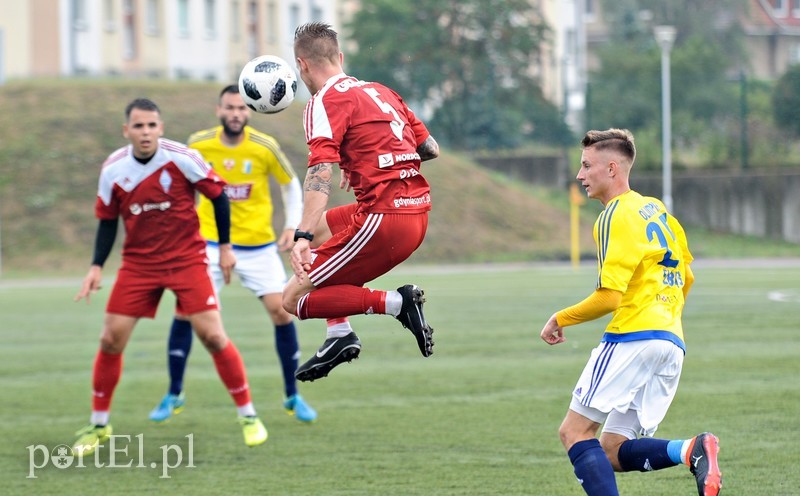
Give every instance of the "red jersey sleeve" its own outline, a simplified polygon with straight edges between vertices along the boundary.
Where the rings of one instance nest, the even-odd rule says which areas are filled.
[[[309,148],[309,158],[308,167],[322,163],[341,163],[340,148],[344,136],[351,124],[351,102],[330,102],[319,98],[310,104],[311,118],[315,125],[315,129],[310,134],[308,142]]]

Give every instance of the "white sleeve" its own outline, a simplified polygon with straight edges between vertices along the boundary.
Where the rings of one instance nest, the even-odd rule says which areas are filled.
[[[289,183],[281,186],[281,194],[284,208],[285,224],[284,229],[295,229],[300,222],[302,217],[303,205],[303,199],[302,190],[298,177],[293,177]]]

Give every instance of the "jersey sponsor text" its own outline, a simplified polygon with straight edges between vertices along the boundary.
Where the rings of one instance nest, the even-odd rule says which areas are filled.
[[[252,183],[248,183],[246,184],[230,184],[224,187],[227,196],[230,201],[244,201],[248,200],[251,196],[252,187],[253,187]]]

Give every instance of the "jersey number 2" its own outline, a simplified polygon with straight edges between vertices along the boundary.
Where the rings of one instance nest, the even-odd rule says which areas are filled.
[[[654,222],[649,222],[646,227],[646,233],[649,241],[652,241],[654,236],[658,239],[660,246],[666,250],[663,258],[658,264],[670,268],[675,268],[679,264],[679,260],[673,258],[673,253],[669,246],[664,231],[665,229],[674,242],[675,237],[667,223],[667,213],[662,213],[658,218],[661,224]]]

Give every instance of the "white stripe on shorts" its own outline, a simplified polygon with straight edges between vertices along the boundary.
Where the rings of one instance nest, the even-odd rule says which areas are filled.
[[[308,275],[312,283],[317,286],[329,278],[356,256],[372,237],[379,227],[382,220],[383,214],[368,214],[366,220],[363,225],[352,239],[348,242],[344,248],[311,272]]]
[[[617,343],[613,342],[606,342],[598,357],[593,370],[592,377],[589,390],[580,402],[585,406],[590,406],[591,401],[594,396],[607,369]]]

